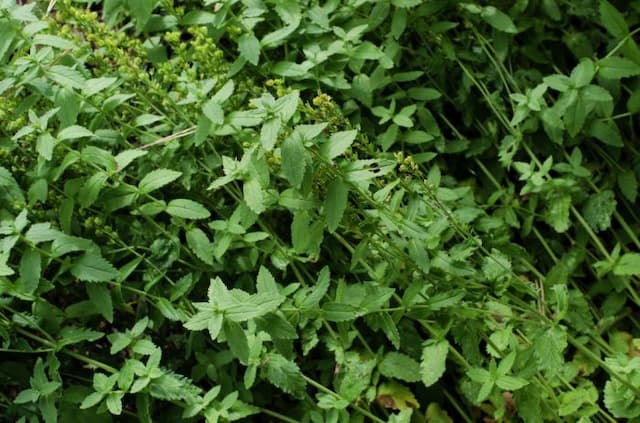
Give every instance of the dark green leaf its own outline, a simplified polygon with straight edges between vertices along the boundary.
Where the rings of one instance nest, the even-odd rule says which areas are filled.
[[[94,282],[103,282],[113,280],[118,276],[118,272],[109,262],[99,255],[94,253],[86,253],[75,261],[71,268],[71,273],[77,278],[83,281]]]

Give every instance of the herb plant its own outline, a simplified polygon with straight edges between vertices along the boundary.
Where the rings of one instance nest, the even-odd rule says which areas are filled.
[[[640,220],[637,210],[640,157],[636,141],[640,95],[639,3],[601,0],[524,0],[464,3],[450,0],[333,0],[328,2],[272,0],[62,0],[46,2],[0,0],[0,366],[2,422],[88,422],[263,421],[304,422],[593,422],[640,421]]]

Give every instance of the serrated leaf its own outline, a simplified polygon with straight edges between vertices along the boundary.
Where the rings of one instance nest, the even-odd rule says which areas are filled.
[[[76,260],[73,264],[70,271],[77,278],[83,281],[94,282],[105,282],[117,278],[118,274],[117,270],[105,259],[95,253],[86,253]]]
[[[640,275],[640,254],[636,253],[624,253],[620,258],[616,264],[613,270],[614,274],[621,276]]]
[[[336,157],[344,153],[351,145],[354,141],[357,135],[357,130],[350,130],[348,131],[343,131],[332,134],[328,141],[322,146],[322,153],[324,157],[328,160],[332,160]]]
[[[210,217],[210,212],[201,204],[192,200],[186,199],[176,199],[170,201],[167,205],[165,212],[173,216],[182,218],[195,220],[200,219],[205,219]]]
[[[420,374],[422,382],[428,387],[436,383],[442,376],[445,372],[446,368],[446,363],[449,347],[448,341],[444,340],[443,341],[431,342],[427,343],[423,348],[420,365]]]
[[[103,316],[108,323],[113,323],[114,313],[111,294],[107,286],[103,284],[87,284],[86,288],[89,299],[95,310]]]
[[[142,194],[147,194],[164,186],[172,182],[181,176],[182,172],[166,169],[156,169],[146,174],[138,184],[138,191]]]
[[[282,160],[282,173],[292,186],[298,187],[302,181],[306,167],[307,161],[307,152],[300,137],[292,135],[286,138],[283,143],[281,150]]]
[[[257,65],[259,61],[260,53],[260,43],[253,33],[246,33],[238,39],[238,48],[241,56],[253,65]]]
[[[416,382],[421,380],[421,371],[420,364],[412,358],[404,354],[396,352],[389,352],[384,357],[378,367],[381,374],[387,377],[393,378],[409,382]]]
[[[618,187],[624,196],[629,202],[634,203],[636,202],[638,191],[638,183],[635,172],[632,170],[625,170],[618,173],[617,178]]]
[[[610,34],[619,39],[623,38],[629,33],[629,29],[622,14],[607,0],[600,0],[599,10],[600,14],[600,22]]]
[[[561,233],[565,232],[569,229],[570,221],[569,215],[571,204],[571,196],[567,194],[562,195],[552,196],[547,203],[547,209],[544,216],[547,223],[553,227],[556,232]]]
[[[534,354],[537,360],[538,368],[556,372],[561,367],[564,362],[564,351],[567,345],[567,332],[558,326],[552,326],[538,333],[533,340]]]
[[[78,193],[78,202],[81,207],[86,208],[91,206],[97,199],[101,191],[104,187],[108,179],[108,174],[100,172],[91,176],[80,189]]]
[[[340,322],[353,320],[357,318],[360,314],[361,310],[353,306],[348,304],[338,303],[325,303],[322,307],[323,314],[326,320],[334,322]]]
[[[35,292],[39,285],[42,268],[42,259],[40,253],[34,248],[28,248],[22,255],[19,266],[22,283],[25,292],[29,294]]]
[[[348,195],[349,191],[347,186],[341,179],[334,179],[329,185],[327,189],[327,196],[324,205],[324,211],[329,233],[333,233],[338,227],[341,221],[348,202]]]
[[[201,229],[197,228],[193,228],[187,231],[186,236],[187,244],[193,253],[201,260],[207,264],[213,265],[213,259],[211,242],[205,233]]]
[[[283,391],[296,397],[300,398],[304,395],[306,383],[302,375],[298,366],[295,362],[289,360],[277,353],[270,353],[266,355],[264,360],[266,368],[264,372],[266,378],[271,383]]]
[[[598,72],[601,77],[611,79],[620,79],[632,76],[640,75],[640,66],[631,60],[617,56],[613,56],[602,59],[598,62],[599,70]]]
[[[586,203],[583,210],[583,215],[588,224],[596,231],[603,231],[607,229],[611,226],[611,217],[616,208],[617,202],[615,199],[615,194],[609,190],[604,190],[591,196]]]
[[[263,213],[266,209],[264,202],[264,193],[259,181],[255,178],[251,178],[243,184],[243,189],[244,199],[247,205],[254,213],[259,214]]]

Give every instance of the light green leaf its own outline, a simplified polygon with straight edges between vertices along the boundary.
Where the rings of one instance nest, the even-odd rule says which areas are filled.
[[[421,380],[421,371],[420,364],[410,357],[404,354],[396,352],[388,352],[378,366],[381,374],[387,377],[393,378],[409,382],[416,382]]]
[[[286,138],[283,143],[281,150],[282,160],[282,172],[284,177],[288,180],[291,185],[296,187],[300,185],[304,176],[307,160],[307,153],[303,144],[302,139],[298,136],[293,135]]]
[[[636,253],[624,253],[616,264],[613,270],[614,274],[621,276],[640,275],[640,254]]]
[[[264,202],[264,193],[259,181],[255,178],[252,178],[244,182],[243,189],[244,199],[247,205],[254,213],[259,214],[263,213],[266,209]]]
[[[186,219],[205,219],[210,217],[210,212],[201,204],[192,200],[186,199],[176,199],[170,201],[166,207],[165,212],[173,216],[174,216]]]
[[[238,46],[240,54],[246,60],[254,65],[258,65],[260,54],[260,43],[253,33],[246,33],[238,39]]]
[[[181,314],[174,306],[170,301],[165,298],[160,297],[155,301],[156,306],[163,316],[169,320],[174,321],[181,321]]]
[[[423,348],[420,365],[420,373],[422,382],[428,387],[437,382],[445,372],[446,368],[446,360],[449,348],[449,343],[445,340],[442,341],[432,342],[427,342]]]
[[[323,145],[321,150],[323,157],[329,160],[333,160],[336,157],[344,153],[351,145],[354,141],[357,135],[357,130],[350,130],[348,131],[343,131],[332,134],[328,141]]]
[[[145,150],[135,149],[128,149],[130,150],[125,150],[116,155],[114,158],[117,165],[117,169],[118,171],[122,170],[126,167],[132,162],[136,159],[149,153]]]
[[[83,126],[76,125],[72,125],[63,129],[58,133],[57,138],[58,140],[79,139],[77,138],[91,137],[95,134]]]
[[[138,191],[142,194],[147,194],[172,182],[181,176],[182,172],[166,169],[156,169],[146,174],[138,185]]]

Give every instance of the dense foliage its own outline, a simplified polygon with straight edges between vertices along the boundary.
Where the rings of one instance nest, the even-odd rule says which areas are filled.
[[[640,3],[609,0],[525,0],[463,3],[451,0],[201,0],[62,0],[47,2],[0,0],[0,413],[2,422],[87,422],[266,421],[303,422],[591,422],[640,421],[640,219],[638,210],[640,79],[640,49],[633,38],[640,29]]]

